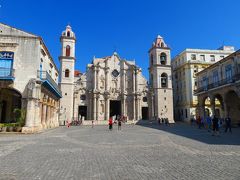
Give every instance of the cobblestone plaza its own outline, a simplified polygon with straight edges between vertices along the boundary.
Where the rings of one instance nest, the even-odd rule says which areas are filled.
[[[198,129],[185,124],[177,124],[171,127],[154,124],[144,124],[142,125],[127,125],[123,126],[121,131],[117,131],[117,127],[114,127],[113,131],[109,131],[107,126],[96,126],[92,128],[88,126],[69,127],[71,128],[62,127],[37,134],[20,135],[12,134],[0,134],[0,179],[18,179],[22,180],[41,179],[99,179],[106,180],[119,179],[123,180],[128,179],[211,179],[240,179],[240,150],[239,129],[233,128],[233,134],[227,134],[221,133],[220,137],[213,137],[208,131]]]

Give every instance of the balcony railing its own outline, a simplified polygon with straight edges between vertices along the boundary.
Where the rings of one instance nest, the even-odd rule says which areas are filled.
[[[39,78],[44,82],[42,83],[47,83],[47,84],[52,90],[53,91],[58,94],[56,95],[60,97],[62,96],[61,93],[61,92],[57,84],[52,78],[47,71],[40,71],[38,70],[37,74],[38,78]]]
[[[0,79],[7,79],[5,80],[12,79],[13,80],[15,76],[14,75],[15,70],[11,68],[6,68],[0,67]]]
[[[233,83],[239,80],[240,80],[240,74],[238,74],[234,75],[230,80],[229,78],[218,81],[207,85],[208,86],[204,86],[197,88],[194,92],[194,93],[198,93],[210,90],[214,88],[215,88],[225,85]]]

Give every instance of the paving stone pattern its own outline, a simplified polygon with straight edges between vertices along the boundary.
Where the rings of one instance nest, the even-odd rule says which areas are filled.
[[[92,129],[91,126],[69,127],[71,128],[62,127],[44,132],[40,134],[24,135],[12,135],[0,134],[0,180],[6,179],[11,180],[19,179],[22,180],[55,180],[66,179],[70,180],[87,179],[118,180],[126,180],[131,179],[135,180],[146,179],[152,180],[157,179],[184,179],[182,180],[190,179],[205,180],[209,179],[240,180],[240,129],[233,129],[233,134],[227,134],[221,133],[220,137],[211,136],[211,134],[205,130],[200,130],[185,124],[177,124],[171,127],[145,123],[141,125],[123,125],[122,130],[118,131],[116,126],[113,131],[109,131],[107,126],[96,126]]]

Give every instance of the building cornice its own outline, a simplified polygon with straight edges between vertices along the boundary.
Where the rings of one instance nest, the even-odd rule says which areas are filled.
[[[59,56],[59,60],[66,59],[70,60],[74,60],[75,62],[76,58],[75,57],[61,56]]]
[[[168,47],[151,47],[148,52],[149,53],[154,49],[159,49],[166,50],[170,50],[170,48]]]

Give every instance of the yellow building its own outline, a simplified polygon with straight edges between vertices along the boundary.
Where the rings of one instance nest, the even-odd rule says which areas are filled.
[[[210,100],[210,104],[212,115],[215,115],[220,118],[224,118],[228,116],[232,119],[232,124],[240,124],[240,65],[240,49],[220,61],[210,66],[204,70],[196,74],[197,76],[197,83],[198,87],[195,92],[195,95],[197,95],[199,101],[198,106],[199,115],[202,117],[205,117],[209,114],[206,114],[206,99]],[[215,107],[220,106],[220,111]],[[217,101],[220,104],[216,104]]]
[[[230,46],[224,46],[216,50],[194,49],[187,49],[182,52],[178,55],[172,60],[173,82],[174,104],[174,115],[176,120],[189,121],[191,118],[196,117],[196,108],[198,103],[197,96],[194,95],[194,91],[197,87],[196,74],[197,73],[214,63],[217,62],[230,54],[234,52],[234,47]]]

